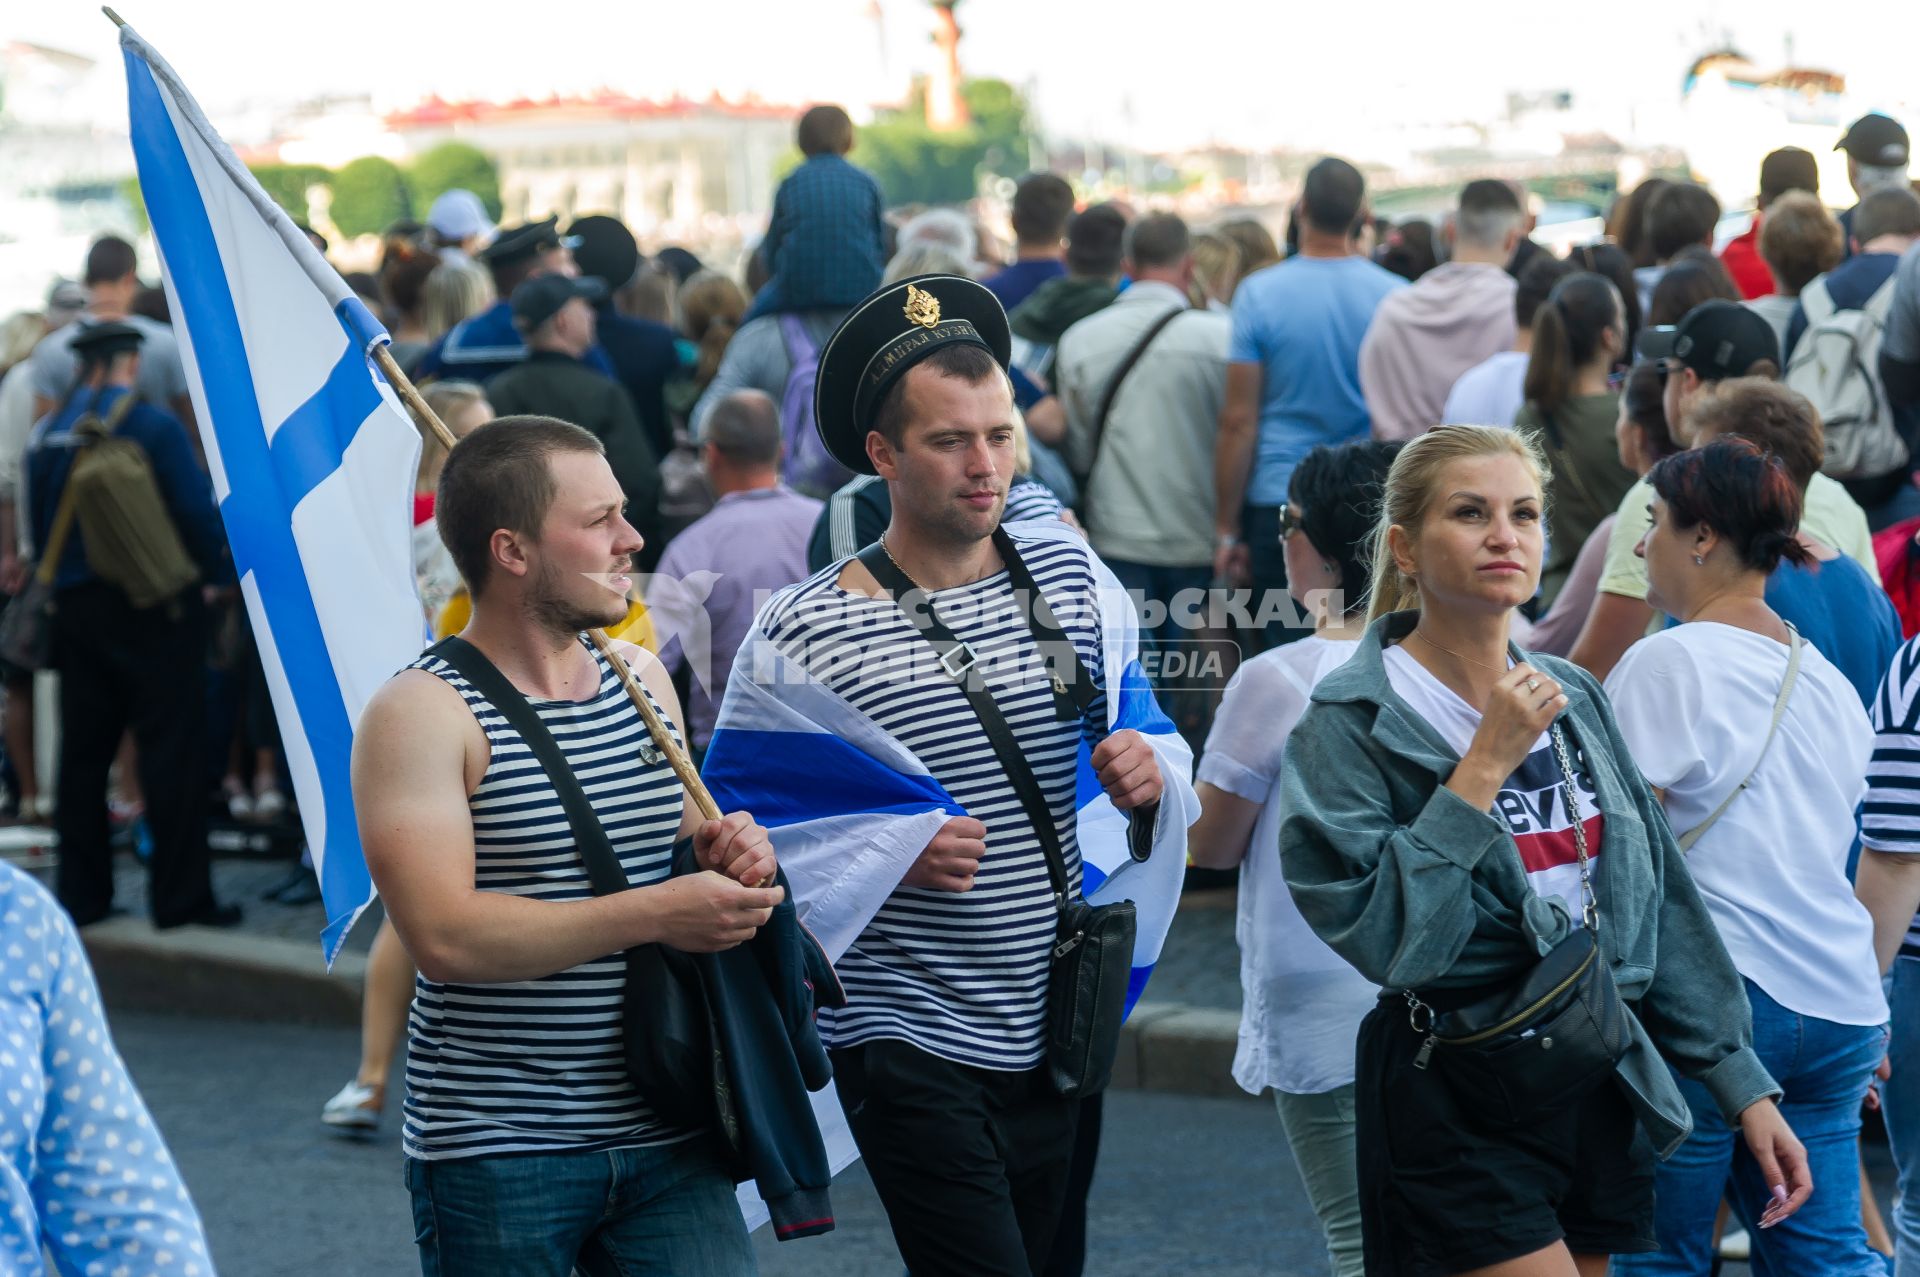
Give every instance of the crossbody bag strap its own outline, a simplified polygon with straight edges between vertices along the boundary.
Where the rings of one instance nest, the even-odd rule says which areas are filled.
[[[1107,421],[1122,384],[1160,332],[1189,308],[1178,305],[1153,322],[1120,362],[1115,373],[1108,381],[1091,424],[1090,450],[1085,475],[1089,485],[1102,449]]]
[[[427,652],[445,661],[481,693],[518,733],[543,769],[562,804],[595,895],[603,896],[625,890],[631,885],[590,802],[550,730],[527,699],[478,648],[455,634],[436,642]]]
[[[1677,839],[1678,845],[1683,852],[1687,851],[1720,819],[1742,792],[1746,790],[1764,760],[1777,733],[1797,677],[1804,641],[1795,627],[1788,623],[1790,639],[1787,669],[1773,706],[1769,728],[1761,750],[1746,774],[1739,783],[1704,821]]]
[[[1003,524],[993,529],[992,540],[1007,569],[1011,583],[1026,602],[1023,614],[1048,671],[1057,702],[1071,706],[1074,717],[1083,723],[1091,717],[1097,697],[1092,675],[1060,625],[1043,590],[1039,587]]]
[[[959,685],[1035,831],[1047,862],[1057,911],[1066,911],[1072,891],[1054,815],[1013,732],[975,665],[975,652],[939,618],[926,592],[916,585],[877,542],[860,550],[857,558],[892,597],[901,612],[936,651],[941,669]]]

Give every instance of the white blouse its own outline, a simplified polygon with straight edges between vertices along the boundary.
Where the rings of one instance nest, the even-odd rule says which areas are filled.
[[[1227,689],[1206,742],[1196,779],[1263,806],[1242,865],[1236,930],[1241,954],[1243,1009],[1233,1073],[1236,1083],[1254,1095],[1268,1087],[1294,1094],[1319,1094],[1354,1082],[1355,1041],[1361,1019],[1373,1008],[1379,991],[1320,939],[1302,917],[1284,881],[1278,849],[1279,781],[1286,740],[1306,708],[1314,685],[1358,651],[1358,643],[1314,636],[1259,655],[1242,666]]]

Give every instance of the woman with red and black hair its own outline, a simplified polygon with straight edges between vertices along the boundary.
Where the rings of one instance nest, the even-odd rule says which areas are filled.
[[[1656,1174],[1656,1226],[1661,1253],[1615,1258],[1623,1274],[1708,1274],[1714,1217],[1723,1192],[1747,1226],[1768,1270],[1846,1276],[1885,1273],[1861,1226],[1856,1147],[1861,1102],[1885,1050],[1888,1013],[1873,948],[1872,921],[1847,881],[1847,863],[1873,735],[1858,696],[1845,676],[1767,605],[1767,578],[1781,562],[1803,563],[1810,553],[1797,537],[1802,490],[1783,458],[1730,434],[1657,463],[1650,472],[1652,525],[1637,548],[1648,568],[1651,604],[1683,622],[1631,647],[1606,682],[1625,742],[1661,800],[1706,906],[1745,984],[1753,1019],[1755,1051],[1784,1092],[1780,1112],[1804,1143],[1817,1192],[1798,1213],[1765,1232],[1755,1224],[1767,1190],[1754,1161],[1700,1082],[1678,1080],[1694,1114],[1695,1130]]]

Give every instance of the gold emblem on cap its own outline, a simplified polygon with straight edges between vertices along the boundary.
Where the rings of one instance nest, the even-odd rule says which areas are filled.
[[[903,312],[909,322],[931,329],[936,328],[940,324],[941,310],[938,298],[910,283]]]

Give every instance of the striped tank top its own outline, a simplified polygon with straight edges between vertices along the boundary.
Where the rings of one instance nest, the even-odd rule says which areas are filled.
[[[440,983],[419,976],[410,1016],[403,1148],[407,1156],[427,1160],[533,1152],[584,1152],[662,1144],[692,1136],[655,1115],[628,1080],[621,1044],[625,956],[617,953],[537,980],[487,985]],[[528,698],[571,766],[634,887],[666,880],[682,810],[683,791],[665,759],[648,763],[641,750],[652,751],[645,725],[611,666],[594,652],[600,682],[592,698],[576,702]],[[593,894],[563,806],[528,744],[491,703],[447,663],[429,653],[412,664],[459,690],[489,741],[490,763],[469,801],[474,826],[476,888],[549,901],[587,900]]]

